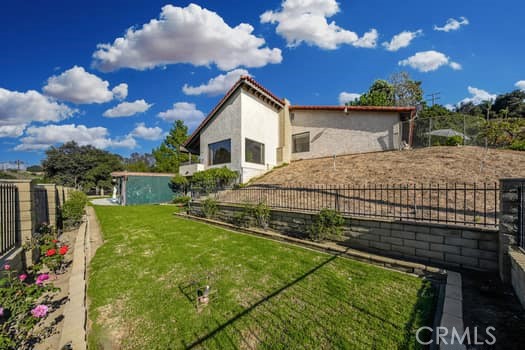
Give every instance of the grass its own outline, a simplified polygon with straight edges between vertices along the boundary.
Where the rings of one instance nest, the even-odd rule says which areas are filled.
[[[264,239],[236,233],[201,223],[173,217],[174,206],[135,206],[131,207],[95,207],[102,229],[105,242],[98,250],[90,265],[88,295],[90,300],[89,316],[92,323],[88,341],[91,348],[148,349],[204,348],[219,349],[286,349],[290,348],[325,349],[340,348],[363,349],[401,349],[420,348],[415,341],[415,329],[429,323],[434,305],[434,294],[429,282],[415,277],[366,264]],[[209,305],[198,311],[195,306],[195,290],[186,286],[195,279],[205,284],[208,273],[212,275],[210,284],[215,293]]]

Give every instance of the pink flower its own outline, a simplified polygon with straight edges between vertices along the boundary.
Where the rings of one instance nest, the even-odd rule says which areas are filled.
[[[44,274],[39,275],[36,280],[36,284],[39,285],[41,285],[44,281],[49,279],[49,275],[44,273]]]
[[[41,318],[45,317],[48,311],[48,307],[46,305],[40,304],[33,309],[32,308],[31,313],[34,317]]]
[[[8,264],[5,264],[4,266],[4,270],[10,270],[11,268],[12,267]]]
[[[4,316],[4,308],[0,307],[0,317]]]
[[[28,276],[26,275],[28,274],[22,274],[19,276],[19,280],[22,282],[26,280]]]

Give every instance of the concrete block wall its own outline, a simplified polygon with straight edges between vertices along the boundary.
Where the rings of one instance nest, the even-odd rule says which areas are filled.
[[[346,217],[344,231],[342,236],[334,239],[345,245],[383,255],[401,258],[438,266],[465,268],[486,271],[498,271],[498,231],[494,229],[470,228],[427,223],[398,222],[387,220]],[[270,229],[296,237],[305,238],[314,219],[314,214],[305,212],[277,210],[273,209],[270,216]],[[216,219],[227,222],[235,223],[235,217],[245,209],[241,206],[220,204]],[[196,215],[203,215],[199,202],[191,204],[190,213]],[[254,226],[253,218],[248,218],[246,224]]]
[[[47,205],[49,221],[49,224],[56,228],[58,223],[57,218],[57,213],[59,205],[58,199],[57,188],[56,184],[38,184],[37,186],[44,188],[47,194]]]

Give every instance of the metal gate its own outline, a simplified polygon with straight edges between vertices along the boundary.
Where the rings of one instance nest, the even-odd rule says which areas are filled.
[[[18,210],[17,206],[18,200],[17,196],[18,194],[16,186],[12,184],[0,183],[0,256],[12,249],[18,242],[17,232]]]

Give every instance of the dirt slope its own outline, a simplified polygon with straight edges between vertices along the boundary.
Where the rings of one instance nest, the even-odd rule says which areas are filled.
[[[253,181],[254,184],[280,184],[284,185],[311,184],[343,184],[388,183],[392,184],[411,183],[451,183],[496,182],[499,178],[514,177],[525,177],[525,152],[489,149],[488,151],[480,147],[433,147],[420,149],[403,151],[394,151],[343,156],[337,157],[335,161],[335,170],[333,158],[326,158],[296,161],[287,166],[275,170]]]

